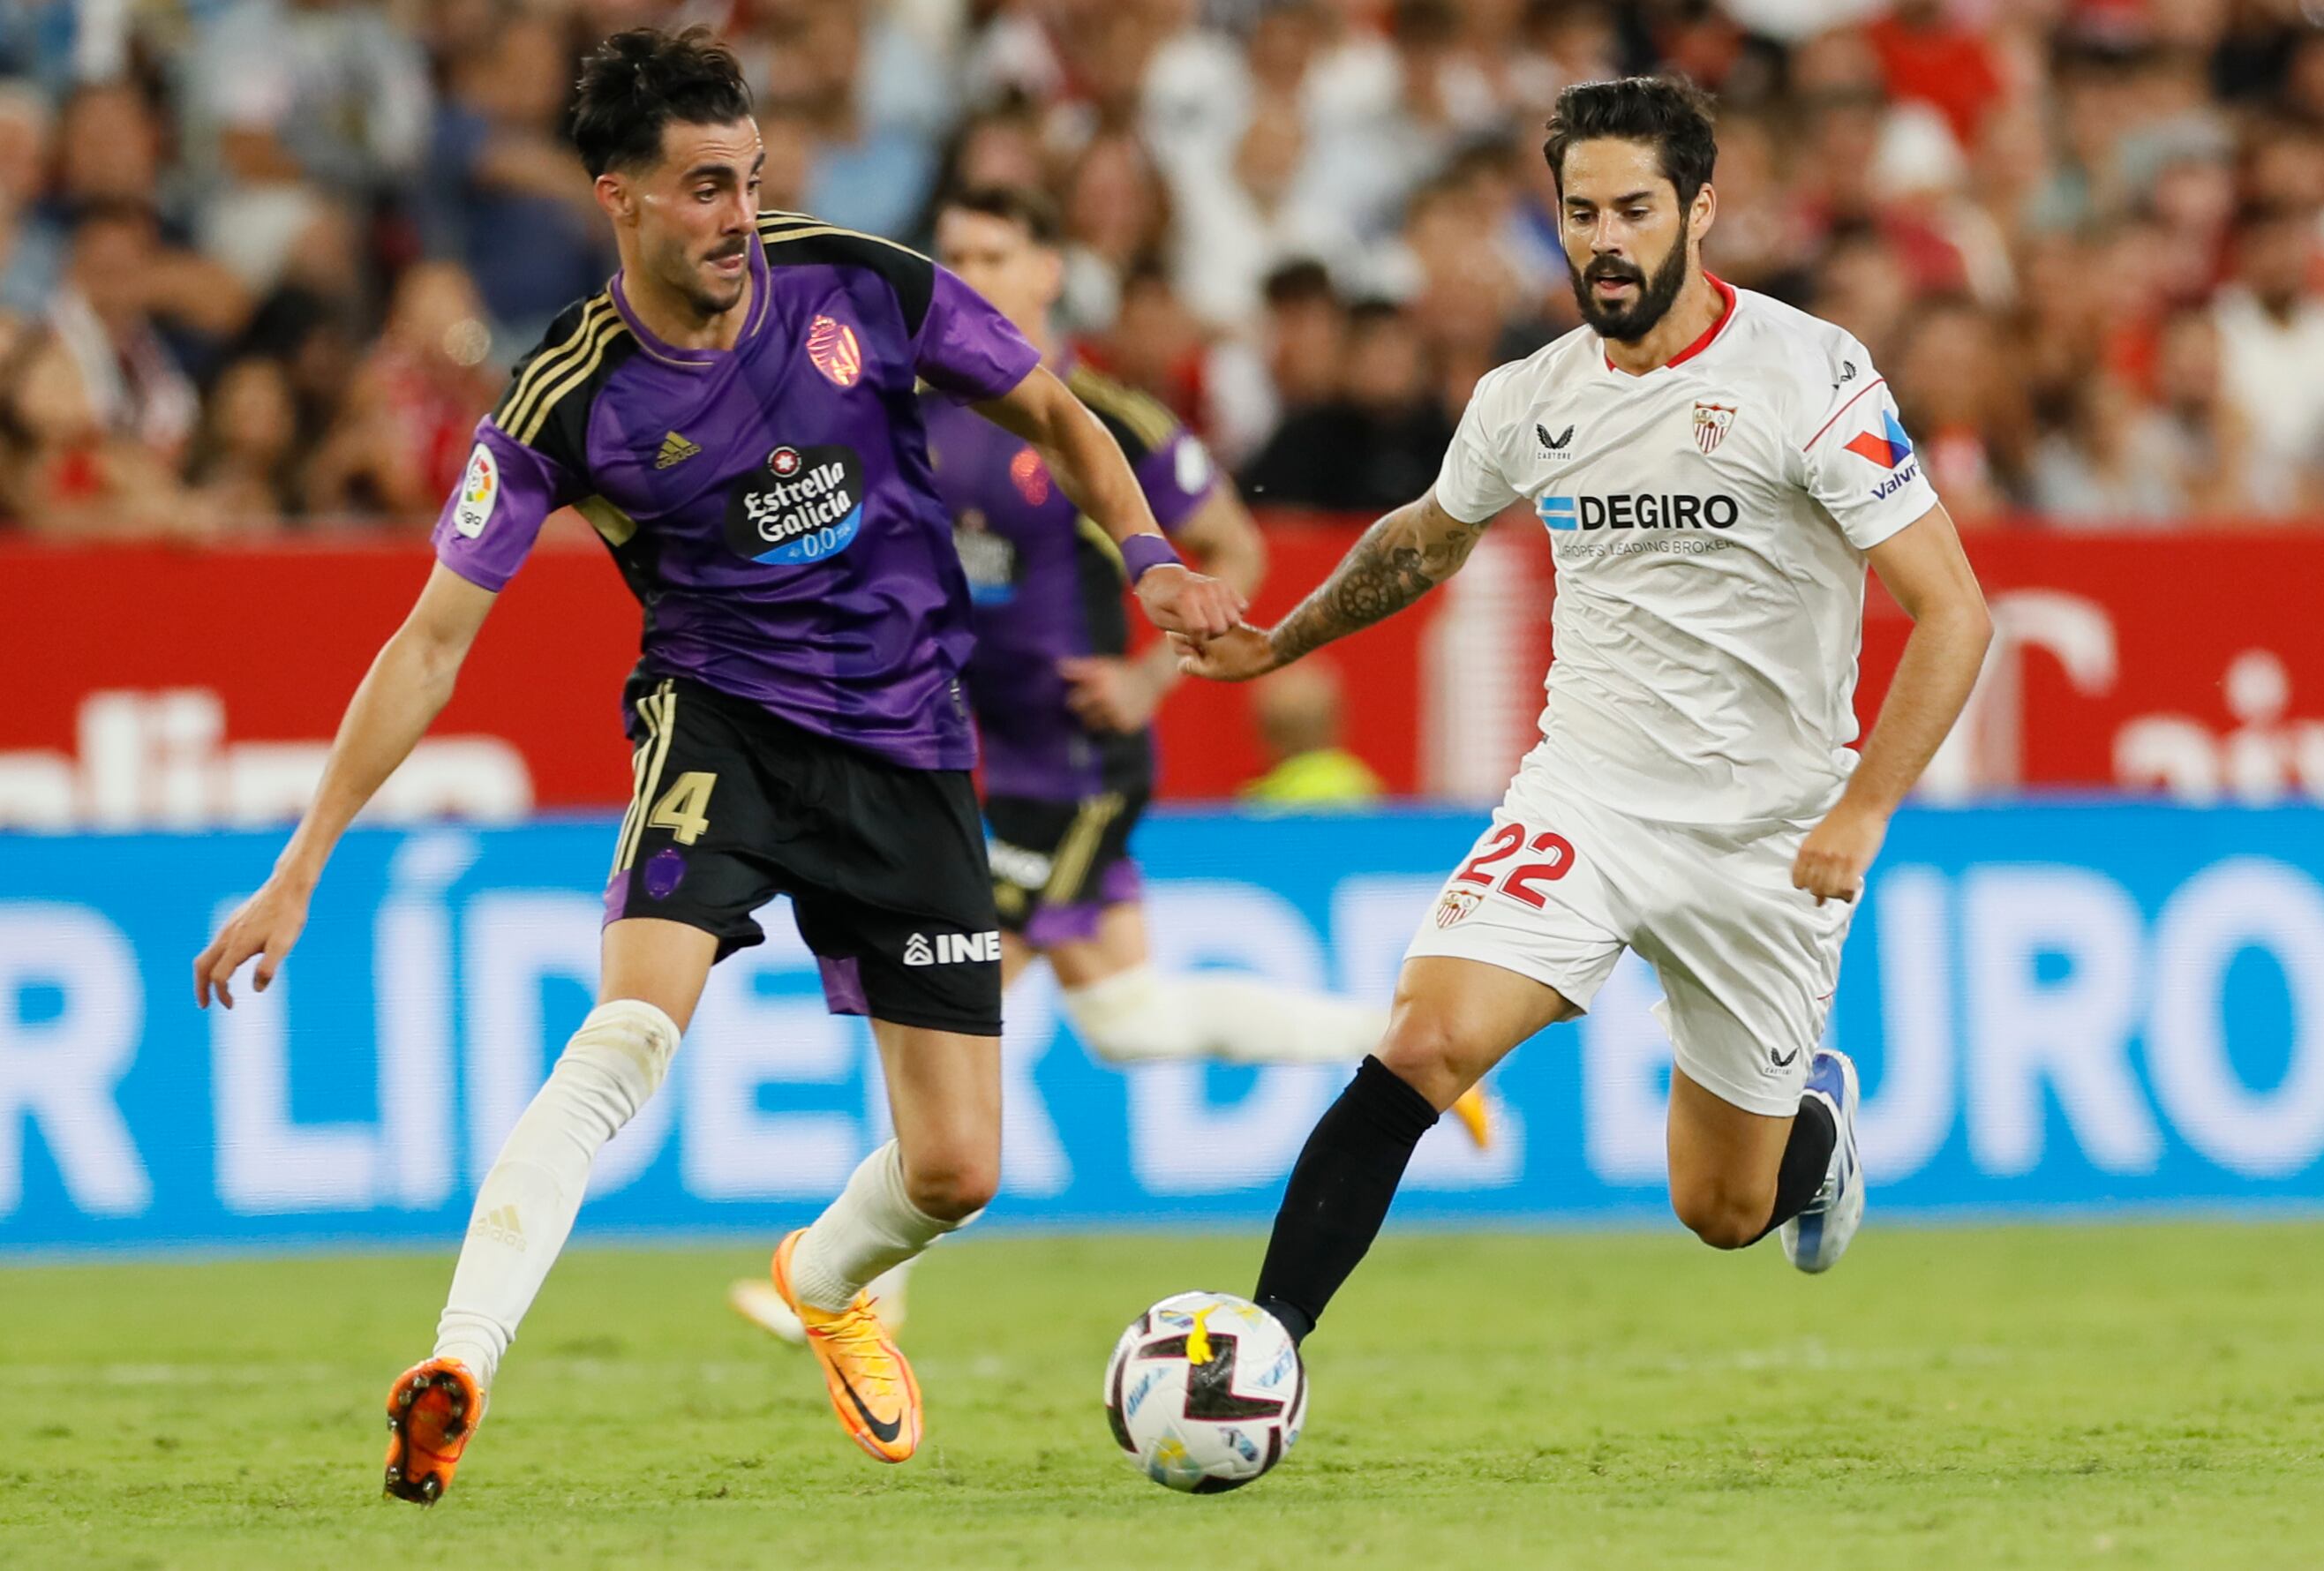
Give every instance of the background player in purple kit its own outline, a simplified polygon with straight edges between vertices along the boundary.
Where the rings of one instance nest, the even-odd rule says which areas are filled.
[[[1166,642],[1130,656],[1122,552],[1056,483],[1034,446],[933,393],[923,397],[937,490],[951,515],[973,602],[975,643],[964,677],[982,739],[985,813],[1007,985],[1038,956],[1053,966],[1064,1012],[1092,1052],[1111,1063],[1212,1058],[1247,1063],[1355,1062],[1388,1027],[1386,1010],[1223,970],[1162,975],[1152,966],[1130,837],[1152,791],[1155,761],[1150,719],[1180,672]],[[1265,567],[1262,541],[1229,480],[1216,475],[1204,446],[1159,403],[1076,363],[1049,319],[1064,278],[1054,210],[1038,191],[991,187],[955,193],[940,204],[936,233],[940,262],[1009,317],[1056,375],[1118,439],[1160,525],[1242,596],[1255,592]],[[736,1310],[788,1341],[805,1334],[779,1295],[757,1280],[735,1282],[728,1297]],[[906,1268],[900,1265],[871,1286],[890,1326],[901,1321]],[[1485,1096],[1471,1086],[1452,1109],[1480,1146],[1489,1135]]]
[[[313,886],[338,836],[440,712],[472,641],[552,510],[572,504],[596,528],[644,609],[641,656],[626,692],[636,787],[608,879],[599,998],[483,1183],[431,1355],[391,1388],[388,1491],[429,1502],[449,1483],[502,1356],[571,1228],[595,1154],[659,1087],[714,961],[762,938],[752,913],[788,892],[835,1011],[872,1016],[898,1134],[864,1161],[834,1205],[776,1251],[774,1283],[806,1325],[844,1428],[875,1458],[902,1461],[921,1434],[918,1387],[862,1288],[977,1214],[994,1191],[1000,1156],[1001,944],[971,779],[976,743],[961,676],[972,640],[968,591],[931,474],[916,384],[923,382],[1010,430],[1120,550],[1145,614],[1164,628],[1214,637],[1237,621],[1240,597],[1176,562],[1118,446],[999,312],[926,256],[802,216],[757,211],[761,139],[734,58],[699,30],[678,37],[643,29],[615,35],[584,62],[574,136],[615,234],[622,267],[605,291],[566,311],[516,370],[436,529],[438,567],[352,699],[317,795],[269,880],[196,960],[197,999],[231,1005],[230,977],[254,956],[263,989],[302,930]]]
[[[1050,961],[1066,1015],[1091,1050],[1111,1062],[1215,1058],[1243,1062],[1352,1061],[1385,1023],[1384,1011],[1224,971],[1159,977],[1153,969],[1130,839],[1152,791],[1155,760],[1150,718],[1179,673],[1165,642],[1131,657],[1120,550],[1054,483],[1038,453],[1017,438],[930,395],[925,402],[938,491],[951,513],[973,602],[976,642],[965,679],[982,741],[984,807],[1003,941],[1004,985],[1038,955]],[[1254,593],[1264,569],[1263,546],[1230,480],[1216,475],[1205,449],[1162,405],[1077,362],[1049,320],[1064,279],[1055,214],[1038,191],[986,188],[955,194],[940,205],[936,234],[940,260],[1010,318],[1050,368],[1120,442],[1160,525],[1240,594]]]

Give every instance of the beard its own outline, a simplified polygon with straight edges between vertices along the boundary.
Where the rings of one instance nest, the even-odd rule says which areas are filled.
[[[1654,328],[1670,310],[1686,277],[1690,218],[1683,213],[1680,230],[1667,255],[1650,279],[1631,263],[1609,256],[1595,258],[1585,268],[1575,270],[1569,257],[1569,273],[1580,312],[1587,324],[1603,338],[1633,344]],[[1597,301],[1591,288],[1600,281],[1628,282],[1636,287],[1633,297],[1627,304],[1609,307]]]

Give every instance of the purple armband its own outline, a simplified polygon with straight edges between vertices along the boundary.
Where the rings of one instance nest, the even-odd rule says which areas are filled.
[[[1157,534],[1139,533],[1120,543],[1120,549],[1130,585],[1134,587],[1147,571],[1162,565],[1183,565],[1176,551],[1165,538]]]

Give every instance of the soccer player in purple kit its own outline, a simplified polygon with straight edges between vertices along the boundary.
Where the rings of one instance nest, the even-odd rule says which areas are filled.
[[[1156,756],[1148,722],[1180,673],[1167,640],[1130,657],[1120,550],[1054,483],[1038,453],[1021,439],[932,393],[923,397],[938,491],[951,515],[972,594],[976,645],[964,674],[982,741],[985,819],[1001,929],[1004,988],[1038,956],[1052,966],[1063,1011],[1092,1053],[1110,1064],[1206,1058],[1243,1063],[1356,1063],[1387,1031],[1387,1010],[1221,969],[1163,975],[1152,966],[1130,837],[1151,793]],[[1077,363],[1049,319],[1064,280],[1055,211],[1038,191],[982,187],[949,194],[937,208],[938,260],[1011,319],[1057,377],[1119,440],[1162,528],[1242,596],[1255,593],[1264,568],[1264,545],[1230,482],[1216,476],[1203,445],[1158,402]],[[734,1282],[728,1299],[737,1311],[788,1342],[803,1339],[803,1326],[765,1280]],[[1489,1115],[1481,1088],[1471,1086],[1452,1108],[1480,1147],[1489,1140]],[[898,1266],[870,1289],[890,1328],[900,1323],[907,1266]]]
[[[843,1428],[874,1458],[903,1461],[922,1433],[918,1388],[862,1289],[974,1216],[994,1192],[1000,1157],[1000,939],[971,778],[976,746],[960,676],[971,642],[968,593],[930,473],[917,382],[969,403],[1036,449],[1047,471],[1121,550],[1145,614],[1164,629],[1210,638],[1237,623],[1240,597],[1176,563],[1120,449],[1000,313],[927,257],[803,216],[757,211],[761,141],[736,60],[702,29],[675,36],[644,28],[612,37],[583,64],[573,135],[617,239],[622,268],[604,291],[567,311],[518,366],[435,531],[438,567],[350,702],[316,797],[265,884],[195,960],[197,1001],[230,1005],[233,973],[254,956],[263,990],[300,933],[314,884],[343,829],[440,713],[470,643],[551,511],[570,504],[598,530],[645,611],[641,656],[626,692],[635,787],[607,885],[599,997],[483,1181],[430,1357],[400,1376],[389,1392],[388,1492],[426,1503],[441,1496],[485,1407],[496,1367],[572,1226],[595,1153],[656,1092],[715,960],[763,938],[751,913],[788,892],[835,1011],[872,1017],[897,1136],[868,1157],[831,1206],[775,1251],[773,1282],[806,1325]]]
[[[1180,672],[1165,640],[1130,658],[1120,550],[1053,483],[1038,453],[1012,435],[931,396],[925,400],[938,490],[951,513],[971,591],[977,642],[964,676],[982,742],[984,811],[1003,936],[1004,987],[1037,956],[1047,958],[1060,985],[1062,1009],[1091,1051],[1110,1063],[1204,1058],[1271,1063],[1355,1061],[1387,1026],[1386,1011],[1217,970],[1162,977],[1152,969],[1130,836],[1151,793],[1156,758],[1149,720]],[[1229,481],[1216,476],[1204,446],[1157,402],[1077,363],[1049,321],[1064,278],[1055,215],[1039,192],[997,187],[954,193],[938,206],[938,258],[1010,319],[1055,373],[1121,443],[1160,525],[1242,596],[1255,593],[1265,566],[1261,539]]]

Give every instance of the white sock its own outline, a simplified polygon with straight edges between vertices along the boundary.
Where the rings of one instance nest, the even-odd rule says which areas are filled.
[[[1061,1006],[1083,1040],[1098,1057],[1114,1062],[1208,1058],[1241,1063],[1286,1064],[1356,1061],[1377,1047],[1387,1030],[1388,1012],[1342,998],[1289,988],[1246,975],[1222,971],[1202,971],[1163,977],[1143,964],[1082,988],[1061,990]]]
[[[801,1305],[834,1312],[844,1309],[871,1281],[918,1255],[938,1238],[974,1221],[974,1215],[954,1223],[928,1216],[911,1203],[905,1187],[899,1147],[891,1140],[870,1154],[857,1168],[843,1191],[807,1230],[791,1255],[790,1281]]]
[[[679,1039],[678,1028],[660,1009],[640,1001],[624,1000],[601,1004],[588,1015],[512,1131],[480,1188],[438,1328],[434,1355],[459,1358],[487,1391],[499,1363],[570,1233],[596,1152],[647,1103],[661,1082]]]

